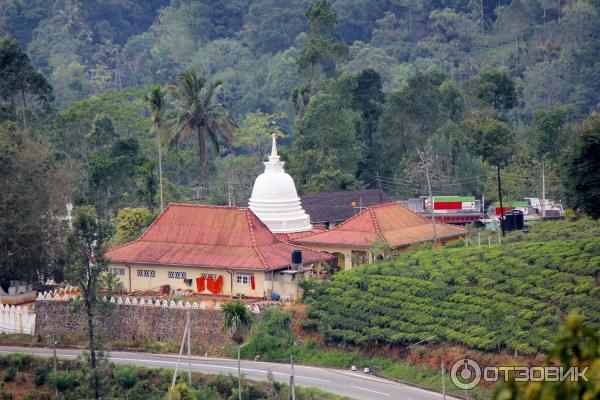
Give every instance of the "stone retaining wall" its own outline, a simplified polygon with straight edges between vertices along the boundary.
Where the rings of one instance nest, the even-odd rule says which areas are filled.
[[[229,336],[221,333],[223,318],[220,311],[213,309],[160,307],[125,304],[119,304],[111,302],[105,302],[103,306],[108,309],[106,316],[97,318],[96,322],[107,340],[121,340],[134,342],[145,341],[158,341],[162,342],[171,340],[179,343],[183,334],[188,309],[190,313],[192,349],[196,352],[204,352],[220,348],[229,340]],[[71,301],[58,301],[38,300],[35,305],[36,315],[35,334],[41,337],[52,334],[64,337],[84,334],[87,324],[81,306]]]

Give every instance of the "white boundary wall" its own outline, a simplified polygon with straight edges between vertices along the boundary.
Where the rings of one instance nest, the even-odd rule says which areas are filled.
[[[20,334],[33,335],[35,331],[35,324],[36,316],[34,312],[30,311],[29,307],[25,306],[17,306],[1,305],[0,303],[0,332],[10,334]]]

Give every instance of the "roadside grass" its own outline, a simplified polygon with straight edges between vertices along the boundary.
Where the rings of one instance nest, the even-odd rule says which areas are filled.
[[[433,390],[442,393],[442,379],[440,369],[404,362],[381,356],[369,356],[355,349],[321,345],[315,339],[297,340],[291,326],[292,320],[290,314],[278,308],[272,308],[265,311],[259,324],[255,326],[249,339],[241,352],[243,358],[286,363],[290,361],[290,355],[294,355],[295,362],[299,364],[350,370],[353,365],[357,368],[357,374],[362,374],[365,367],[369,368],[372,374],[383,377]],[[468,392],[469,399],[486,399],[491,397],[492,389],[482,387],[478,387]],[[459,396],[464,396],[465,392],[452,385],[448,371],[445,378],[447,393]],[[234,346],[227,346],[224,353],[229,357],[236,358],[236,351]]]
[[[0,373],[2,377],[0,384],[0,399],[46,399],[77,400],[91,397],[91,388],[88,383],[89,371],[86,363],[78,359],[64,359],[59,357],[57,373],[53,373],[53,359],[38,357],[27,354],[14,353],[0,356]],[[173,370],[165,368],[152,368],[129,365],[115,365],[110,363],[101,369],[103,398],[139,400],[154,400],[165,399],[170,386]],[[192,389],[195,393],[195,399],[210,400],[220,400],[237,399],[237,378],[231,375],[211,375],[192,372]],[[257,400],[287,400],[289,396],[289,388],[287,384],[271,381],[258,382],[242,379],[242,398]],[[296,400],[351,400],[346,397],[336,395],[314,388],[296,387]],[[183,370],[178,375],[178,382],[185,382],[187,377]],[[53,394],[58,391],[58,397]]]

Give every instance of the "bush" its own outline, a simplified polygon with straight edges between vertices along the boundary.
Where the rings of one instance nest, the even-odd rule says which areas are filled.
[[[117,384],[124,389],[128,390],[136,384],[138,380],[138,375],[137,368],[132,366],[125,366],[119,365],[114,368],[113,373],[114,378]]]
[[[4,382],[11,382],[15,380],[16,375],[17,371],[15,367],[11,367],[6,370],[6,371],[3,378]]]
[[[9,364],[14,367],[19,369],[23,369],[31,364],[32,356],[27,354],[19,353],[13,353],[12,355],[11,353],[9,360]]]
[[[319,324],[317,320],[310,319],[306,319],[306,320],[301,321],[300,325],[303,330],[309,332],[317,331],[319,327]]]
[[[212,387],[202,387],[197,391],[196,392],[196,400],[221,400],[221,398],[216,390]]]
[[[47,373],[46,369],[42,368],[38,368],[33,371],[33,379],[35,383],[37,386],[41,386],[45,384],[47,380]]]
[[[294,341],[294,333],[291,326],[292,322],[291,314],[282,310],[278,307],[274,307],[266,310],[260,323],[253,332],[247,345],[242,348],[243,356],[252,358],[257,355],[270,360],[287,360],[289,353]]]
[[[155,386],[148,380],[140,380],[129,390],[128,396],[129,400],[146,400],[150,398],[154,398],[153,394],[155,393]]]
[[[79,384],[80,378],[79,374],[74,372],[66,371],[57,371],[56,373],[52,373],[49,379],[49,383],[58,390],[62,392],[75,388]]]

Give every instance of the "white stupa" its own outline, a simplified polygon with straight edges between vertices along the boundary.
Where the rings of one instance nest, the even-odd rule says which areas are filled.
[[[302,208],[292,177],[285,172],[283,167],[284,163],[279,160],[276,147],[276,138],[274,133],[269,161],[265,162],[265,170],[255,181],[251,197],[249,201],[249,207],[270,230],[275,233],[291,233],[311,230],[310,217]]]

